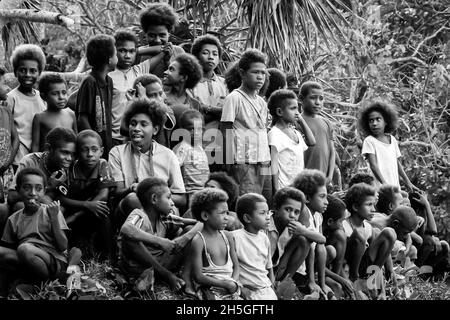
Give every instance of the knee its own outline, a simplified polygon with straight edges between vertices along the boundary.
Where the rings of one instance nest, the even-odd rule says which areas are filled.
[[[326,248],[327,257],[327,261],[329,262],[333,261],[336,257],[337,253],[336,254],[336,249],[331,245],[327,245]]]
[[[33,245],[28,243],[24,243],[20,245],[19,245],[17,249],[17,253],[18,257],[21,261],[28,261],[32,255],[33,249]]]
[[[440,243],[441,243],[442,251],[444,254],[448,254],[450,250],[449,250],[450,248],[449,243],[447,241],[443,240],[441,240]]]
[[[120,201],[119,206],[118,206],[120,210],[122,210],[124,214],[129,215],[134,209],[138,208],[142,208],[142,205],[139,200],[135,192],[132,193],[128,194],[125,198]]]
[[[291,240],[294,240],[295,242],[296,247],[305,248],[309,248],[310,244],[310,242],[303,236],[297,236]]]
[[[433,250],[435,246],[435,244],[432,236],[428,235],[424,235],[423,237],[423,241],[421,247],[422,248],[430,250]]]
[[[389,227],[387,227],[381,231],[379,236],[383,237],[387,241],[392,244],[394,244],[397,239],[397,235],[394,229]]]
[[[410,259],[417,259],[417,254],[418,250],[417,250],[416,246],[412,245],[409,252],[408,257],[409,255]]]

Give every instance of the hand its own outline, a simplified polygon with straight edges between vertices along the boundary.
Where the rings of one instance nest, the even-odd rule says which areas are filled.
[[[239,286],[238,286],[237,282],[230,280],[225,280],[225,281],[224,285],[227,291],[231,294],[232,294],[238,291]]]
[[[101,219],[106,218],[109,214],[109,207],[108,207],[106,202],[104,201],[86,201],[85,204],[85,208],[95,214],[96,217]]]
[[[137,95],[135,95],[139,98],[144,98],[148,97],[146,95],[146,90],[144,86],[139,82],[140,83],[137,83],[136,87],[136,91]]]
[[[429,202],[427,198],[427,194],[425,192],[422,191],[418,192],[419,197],[414,197],[415,200],[424,206],[425,206],[430,203]]]
[[[326,297],[326,296],[321,287],[314,282],[309,282],[308,284],[308,288],[309,288],[311,293],[315,292],[319,293],[319,297],[321,295]]]
[[[161,49],[162,51],[163,53],[164,51],[165,56],[169,57],[170,58],[173,54],[173,46],[171,42],[167,42],[167,43],[163,45]]]
[[[47,205],[46,204],[47,211],[51,219],[56,219],[60,210],[60,201],[54,201]]]
[[[434,243],[436,249],[436,253],[440,253],[442,250],[442,246],[441,242],[439,238],[435,236],[432,236],[432,239]]]
[[[325,284],[322,286],[322,290],[324,294],[324,299],[327,300],[332,300],[333,296],[335,299],[335,297],[334,293],[330,287]]]
[[[183,236],[181,236],[172,241],[175,243],[174,248],[174,252],[179,252],[185,248],[189,242],[190,240],[187,238]]]
[[[407,183],[407,188],[412,192],[417,192],[421,193],[421,190],[410,182]]]
[[[52,173],[48,181],[50,188],[55,188],[59,185],[65,182],[67,178],[66,174],[64,170],[59,170]]]
[[[245,287],[241,287],[241,296],[242,296],[244,300],[250,300],[251,294],[251,290]]]
[[[299,221],[290,221],[287,227],[290,235],[302,235],[304,230],[306,230],[306,226],[305,228]]]
[[[185,285],[185,281],[180,278],[179,278],[172,273],[169,276],[168,281],[169,287],[174,291],[178,291],[182,289]]]
[[[172,253],[175,248],[175,244],[176,245],[174,241],[166,238],[159,238],[159,242],[158,244],[160,248],[166,252]]]
[[[138,184],[139,183],[133,183],[129,188],[131,192],[136,192]]]
[[[353,283],[348,279],[342,278],[339,282],[339,283],[342,287],[342,289],[346,295],[350,297],[353,300],[355,300],[355,290],[353,287]]]

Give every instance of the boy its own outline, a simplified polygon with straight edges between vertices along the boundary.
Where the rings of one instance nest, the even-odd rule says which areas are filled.
[[[164,180],[153,177],[142,180],[137,187],[137,196],[142,205],[143,209],[136,209],[132,211],[121,228],[119,236],[119,266],[124,273],[132,278],[139,277],[137,284],[138,289],[141,283],[148,283],[143,289],[152,288],[152,275],[155,271],[173,290],[179,291],[184,285],[184,281],[173,273],[180,264],[184,249],[194,236],[201,228],[201,223],[197,223],[188,231],[182,235],[180,225],[183,225],[181,218],[173,214],[174,205],[169,187]]]
[[[41,77],[39,84],[39,90],[42,100],[46,102],[47,106],[47,110],[41,113],[36,114],[33,119],[33,128],[31,152],[40,152],[44,151],[45,143],[45,138],[50,130],[57,127],[70,128],[77,134],[77,129],[75,115],[73,111],[66,107],[67,101],[67,90],[66,83],[61,76],[54,74],[49,74]]]
[[[270,222],[269,209],[265,198],[260,195],[250,193],[242,196],[237,200],[236,212],[240,220],[243,224],[244,228],[232,232],[235,242],[236,248],[236,252],[240,267],[239,280],[242,285],[241,289],[241,293],[246,300],[277,300],[277,296],[273,289],[274,277],[272,266],[270,247],[270,241],[265,232],[268,227]]]
[[[109,256],[112,252],[112,238],[108,204],[109,188],[115,186],[115,183],[111,176],[110,169],[107,161],[101,158],[103,150],[101,137],[94,130],[82,130],[77,137],[77,151],[78,159],[73,163],[68,175],[68,190],[67,195],[60,194],[59,199],[64,207],[66,222],[71,226],[70,242],[75,245],[80,240],[98,230],[99,247],[97,246],[105,256]]]
[[[15,75],[20,85],[8,93],[7,104],[14,117],[14,123],[16,127],[19,138],[20,144],[19,148],[15,156],[13,163],[16,167],[23,157],[31,151],[32,137],[32,123],[34,115],[45,110],[45,105],[40,96],[38,91],[33,88],[41,73],[45,66],[45,56],[41,48],[32,44],[24,44],[16,47],[11,56],[11,63],[13,67]]]
[[[251,192],[261,194],[271,203],[272,192],[270,164],[270,152],[268,143],[267,128],[268,115],[266,102],[257,93],[264,83],[266,73],[266,56],[257,49],[249,49],[244,53],[239,61],[239,68],[242,80],[241,86],[229,94],[225,100],[221,120],[224,160],[229,173],[236,181],[240,187],[240,195]]]
[[[164,73],[175,57],[185,52],[181,47],[172,44],[169,40],[169,36],[178,21],[178,16],[173,7],[165,3],[152,3],[147,5],[147,7],[142,10],[139,16],[141,28],[147,38],[148,46],[138,48],[139,54],[142,60],[151,57],[155,64],[150,71],[153,74],[162,79]],[[155,46],[159,48],[154,52],[148,54],[142,53]]]
[[[112,79],[107,74],[117,66],[117,53],[114,38],[106,35],[97,35],[90,38],[86,47],[86,56],[89,63],[92,67],[92,71],[83,80],[77,93],[76,106],[76,113],[79,130],[91,129],[97,132],[102,138],[103,145],[105,149],[104,156],[106,159],[112,146],[112,116],[111,111],[113,87]]]
[[[402,204],[404,200],[400,189],[398,186],[390,185],[381,185],[378,191],[378,200],[376,206],[377,211],[382,214],[386,216],[391,214],[393,210]]]
[[[302,103],[303,111],[302,115],[308,126],[311,130],[316,140],[316,144],[305,151],[305,168],[312,169],[317,169],[321,171],[325,174],[328,186],[332,181],[335,163],[335,151],[333,141],[334,138],[332,126],[330,122],[321,116],[319,114],[323,106],[323,90],[320,83],[308,81],[303,84],[300,89],[300,98]]]

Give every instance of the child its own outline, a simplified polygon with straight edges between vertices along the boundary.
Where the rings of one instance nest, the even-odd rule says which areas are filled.
[[[41,73],[45,66],[45,56],[41,48],[32,44],[24,44],[16,47],[11,56],[11,63],[13,67],[15,75],[20,85],[8,93],[7,104],[13,115],[15,124],[19,138],[20,145],[13,162],[16,167],[23,157],[31,151],[32,137],[32,124],[34,115],[41,112],[45,111],[45,105],[40,96],[38,91],[33,88]]]
[[[150,3],[141,12],[139,16],[141,28],[147,38],[148,46],[138,48],[138,53],[141,57],[141,61],[148,58],[150,56],[155,63],[150,70],[151,73],[162,79],[164,73],[168,68],[169,64],[179,55],[185,52],[181,47],[172,44],[169,40],[170,33],[179,20],[178,16],[173,7],[165,3]],[[159,47],[153,52],[146,54],[145,51],[152,50],[154,46]]]
[[[221,120],[224,160],[229,173],[236,181],[240,187],[240,195],[251,192],[261,194],[271,203],[272,191],[270,164],[270,152],[268,143],[267,128],[268,115],[266,102],[257,94],[263,84],[266,76],[266,56],[258,50],[250,49],[244,52],[239,62],[239,67],[242,80],[241,86],[229,94],[225,100]]]
[[[185,130],[182,141],[175,146],[173,150],[179,161],[186,191],[187,204],[195,192],[203,189],[209,175],[208,158],[202,146],[203,120],[202,114],[196,110],[187,110],[180,116],[180,128]]]
[[[317,82],[308,81],[308,82],[303,83],[300,89],[300,98],[302,103],[303,111],[302,115],[306,123],[311,130],[316,140],[316,144],[305,151],[305,168],[312,169],[317,169],[321,171],[325,174],[327,181],[327,185],[331,184],[334,172],[335,162],[334,134],[332,126],[330,122],[319,114],[323,106],[323,87]]]
[[[268,100],[272,93],[280,89],[286,89],[287,87],[286,75],[283,71],[276,68],[269,68],[268,70],[267,68],[269,83],[267,89],[265,93],[265,97],[266,101]]]
[[[378,200],[376,204],[376,208],[378,212],[386,216],[391,214],[393,210],[402,204],[404,200],[400,190],[398,186],[392,185],[382,185],[378,190]]]
[[[97,35],[90,38],[86,47],[86,56],[89,63],[92,67],[92,71],[83,80],[77,93],[76,106],[76,113],[79,130],[91,129],[97,132],[102,138],[103,145],[105,150],[104,156],[106,159],[112,146],[112,116],[111,109],[112,105],[113,85],[112,80],[107,74],[117,66],[117,53],[114,38],[106,35]]]
[[[132,278],[139,277],[136,286],[140,289],[140,283],[147,283],[142,289],[149,289],[153,285],[152,277],[153,271],[170,285],[170,289],[178,291],[184,287],[184,281],[175,275],[174,271],[179,267],[182,257],[186,256],[183,251],[186,246],[194,236],[197,231],[201,229],[201,223],[190,221],[195,226],[182,235],[180,227],[184,225],[185,220],[173,214],[174,205],[169,187],[165,181],[159,178],[152,177],[143,180],[137,187],[137,196],[142,205],[143,209],[136,209],[132,211],[121,228],[119,236],[119,268],[127,275]]]
[[[358,121],[358,125],[365,136],[361,153],[366,158],[375,177],[378,186],[382,184],[388,184],[400,187],[399,176],[400,174],[408,189],[418,191],[420,190],[413,185],[405,173],[402,165],[398,158],[401,156],[397,140],[390,134],[397,129],[398,114],[395,107],[387,103],[380,101],[374,101],[361,110]]]
[[[268,139],[271,150],[271,159],[273,178],[273,185],[274,191],[290,185],[294,179],[304,168],[304,151],[315,144],[314,136],[303,118],[299,114],[297,97],[292,91],[281,89],[274,92],[269,98],[268,105],[269,111],[272,116],[272,127],[268,134]],[[294,126],[297,122],[301,123],[306,139],[306,144],[300,132],[296,130]]]
[[[41,77],[39,84],[39,90],[42,100],[46,102],[47,106],[47,110],[41,113],[36,114],[33,119],[33,126],[32,143],[31,152],[42,152],[45,148],[45,138],[50,130],[57,127],[70,128],[77,134],[77,129],[75,115],[73,111],[66,107],[67,101],[67,90],[66,83],[62,77],[56,74],[49,74]]]
[[[19,172],[17,178],[17,191],[24,204],[24,208],[9,217],[2,237],[2,241],[13,248],[0,247],[0,264],[3,268],[11,271],[20,267],[29,275],[42,281],[55,278],[67,269],[67,238],[65,233],[68,229],[59,206],[59,202],[52,202],[47,205],[42,204],[46,186],[46,178],[44,173],[36,168],[26,168]]]
[[[201,291],[205,299],[212,300],[233,300],[238,299],[240,293],[238,280],[239,278],[239,266],[236,254],[235,244],[232,235],[224,231],[227,224],[228,210],[227,202],[228,198],[225,192],[219,189],[207,188],[194,194],[191,204],[192,215],[199,221],[203,222],[203,229],[196,234],[191,243],[192,270],[194,275],[194,279],[201,287]]]
[[[277,300],[277,296],[273,289],[274,277],[272,266],[269,237],[265,234],[270,222],[269,209],[265,198],[260,195],[249,193],[240,197],[237,202],[236,211],[240,220],[244,225],[244,229],[236,230],[232,232],[236,247],[236,252],[240,267],[239,276],[239,280],[242,285],[241,290],[243,297],[247,300]]]
[[[65,210],[64,214],[66,221],[71,227],[70,242],[74,244],[78,243],[83,238],[85,238],[97,230],[98,232],[99,245],[95,247],[100,249],[101,253],[108,257],[112,251],[112,239],[108,205],[109,189],[116,184],[112,178],[108,163],[105,159],[101,159],[103,150],[101,137],[94,130],[82,130],[77,137],[77,150],[78,158],[69,170],[68,179],[68,191],[66,195],[60,194],[59,199]]]

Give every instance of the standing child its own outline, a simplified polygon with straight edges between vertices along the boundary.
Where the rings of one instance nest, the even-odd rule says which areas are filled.
[[[401,156],[397,140],[391,134],[397,127],[398,115],[394,106],[381,101],[374,101],[360,111],[358,123],[361,130],[366,136],[364,140],[361,153],[365,156],[376,179],[378,185],[384,184],[388,184],[400,187],[399,176],[401,176],[408,189],[418,191],[420,190],[413,185],[407,176],[399,159]]]
[[[11,56],[11,63],[13,67],[15,75],[20,85],[8,93],[7,104],[13,115],[15,124],[19,138],[20,144],[19,148],[15,156],[14,163],[17,166],[21,159],[27,154],[31,152],[32,138],[32,124],[34,115],[45,110],[45,105],[40,96],[38,91],[33,88],[45,66],[45,56],[41,48],[32,44],[25,44],[16,47]]]
[[[271,150],[271,159],[273,178],[273,185],[274,191],[290,185],[294,179],[304,168],[304,153],[308,146],[314,146],[315,142],[313,134],[303,118],[299,113],[298,106],[298,102],[295,93],[289,90],[281,89],[275,91],[269,98],[268,105],[269,111],[272,116],[272,127],[268,134],[268,139]],[[297,122],[301,124],[306,139],[306,143],[301,134],[294,126]]]
[[[193,238],[191,246],[192,254],[192,268],[194,276],[194,280],[200,285],[205,298],[215,300],[231,300],[238,299],[240,290],[238,281],[239,277],[239,267],[234,240],[231,234],[223,231],[227,224],[228,210],[227,202],[228,198],[225,192],[219,189],[207,188],[196,193],[193,197],[191,204],[191,209],[194,217],[199,221],[203,222],[203,229]]]
[[[46,102],[47,106],[47,110],[41,113],[36,114],[33,119],[33,126],[32,143],[31,152],[42,152],[45,148],[45,138],[49,131],[57,127],[70,128],[77,134],[77,129],[75,115],[73,111],[66,107],[67,101],[67,88],[66,83],[60,75],[56,74],[48,74],[42,76],[39,82],[39,90],[42,100]]]
[[[333,130],[331,123],[319,114],[323,106],[323,99],[324,99],[322,86],[316,82],[308,81],[301,85],[300,94],[303,110],[303,118],[315,137],[316,143],[313,147],[308,148],[305,153],[305,168],[312,169],[317,169],[325,174],[328,186],[332,181],[335,164],[335,154]]]
[[[89,63],[92,67],[92,71],[83,80],[77,93],[76,108],[76,113],[79,130],[91,129],[97,132],[101,137],[105,151],[104,156],[106,159],[112,146],[112,114],[111,110],[112,106],[113,85],[112,80],[107,74],[116,67],[117,61],[117,52],[115,46],[115,40],[111,36],[103,35],[97,35],[90,38],[87,44],[86,51],[86,56]]]
[[[270,241],[265,232],[269,226],[270,220],[269,209],[265,198],[257,194],[250,193],[242,196],[238,199],[236,209],[237,214],[244,227],[243,229],[236,230],[232,232],[235,242],[236,248],[236,252],[240,267],[239,280],[242,285],[241,292],[243,296],[246,300],[277,300],[277,296],[273,289],[274,278],[270,248]]]

